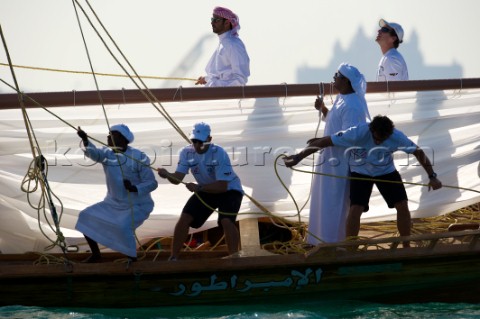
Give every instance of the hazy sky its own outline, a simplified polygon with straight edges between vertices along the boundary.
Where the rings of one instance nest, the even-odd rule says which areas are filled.
[[[439,76],[446,78],[459,76],[450,72],[448,66],[456,65],[461,68],[463,77],[480,77],[480,45],[476,43],[480,0],[404,0],[400,1],[346,0],[342,1],[308,0],[293,1],[275,0],[214,1],[208,0],[161,1],[157,0],[90,0],[91,5],[131,63],[141,75],[168,76],[195,78],[202,74],[205,66],[218,41],[211,31],[210,20],[213,7],[219,5],[229,7],[239,15],[241,24],[240,37],[244,40],[251,59],[251,76],[248,84],[298,83],[302,81],[298,74],[299,69],[331,68],[338,64],[333,53],[339,50],[347,51],[345,59],[371,62],[357,65],[370,81],[374,79],[374,67],[382,55],[375,41],[379,17],[402,24],[405,34],[403,46],[406,60],[421,59],[422,65],[446,67]],[[88,71],[89,65],[71,0],[0,0],[0,21],[13,64],[41,67]],[[16,70],[20,87],[26,91],[62,91],[92,89],[94,84],[91,76],[33,71]],[[82,15],[82,23],[95,71],[107,73],[122,73],[120,69],[106,51]],[[100,88],[105,89],[133,87],[128,80],[101,78]],[[0,65],[0,77],[11,83],[10,70]],[[194,86],[192,81],[169,81],[168,86]],[[146,83],[151,87],[162,87],[167,85],[165,81],[153,80]],[[429,75],[410,70],[411,78],[428,78]],[[7,63],[3,44],[0,50],[0,63]],[[5,85],[0,83],[0,92],[12,92]],[[322,76],[321,81],[330,81],[331,77]],[[359,33],[362,43],[356,43]],[[82,7],[88,6],[81,0]]]

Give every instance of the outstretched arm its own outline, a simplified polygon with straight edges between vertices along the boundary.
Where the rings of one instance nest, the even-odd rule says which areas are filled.
[[[158,174],[161,178],[166,178],[170,181],[169,182],[176,185],[183,181],[185,174],[177,171],[174,173],[173,174],[168,172],[166,169],[162,168],[158,168],[157,170]]]
[[[80,126],[78,126],[77,134],[82,140],[85,147],[87,147],[89,143],[88,138],[88,136],[86,132],[82,130]]]
[[[298,153],[284,158],[285,165],[288,167],[296,166],[300,161],[319,150],[334,145],[330,136],[326,136],[321,138],[314,138],[307,141],[308,146]]]
[[[413,154],[429,176],[429,189],[431,188],[434,190],[438,189],[442,187],[442,184],[440,180],[438,180],[432,166],[431,162],[427,156],[421,148],[417,148],[413,153]]]

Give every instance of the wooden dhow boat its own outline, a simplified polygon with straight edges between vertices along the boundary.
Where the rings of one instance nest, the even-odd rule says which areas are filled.
[[[302,247],[301,251],[288,250],[280,252],[260,246],[259,240],[248,243],[249,236],[255,238],[258,232],[257,216],[240,219],[243,255],[234,258],[227,256],[224,250],[203,250],[183,252],[179,261],[167,261],[168,252],[162,248],[144,254],[134,263],[114,262],[123,257],[115,253],[103,253],[105,261],[97,264],[80,263],[87,253],[83,251],[48,253],[48,259],[40,248],[11,253],[15,244],[10,238],[21,240],[29,236],[15,234],[6,227],[0,229],[3,242],[10,240],[0,257],[0,305],[30,305],[52,307],[151,307],[192,304],[244,303],[313,298],[317,300],[359,300],[394,303],[436,301],[467,302],[480,302],[480,249],[478,228],[450,232],[445,229],[439,232],[411,236],[407,238],[395,237],[352,240],[334,244],[323,244],[313,247]],[[439,118],[458,121],[456,117],[437,105],[447,105],[456,99],[458,92],[473,91],[474,101],[468,104],[461,102],[459,113],[467,114],[456,134],[465,134],[462,129],[476,126],[480,106],[476,96],[480,87],[480,79],[452,79],[380,83],[368,83],[369,105],[372,114],[388,112],[398,118],[399,126],[411,134],[421,136],[424,131],[415,133],[411,123],[414,119],[404,119],[405,108],[392,107],[393,103],[436,91],[425,105],[430,106],[417,112],[431,119]],[[278,98],[305,97],[334,94],[334,89],[327,84],[286,85],[276,85],[216,88],[157,89],[149,91],[162,103],[208,100]],[[465,165],[470,169],[457,184],[466,187],[454,189],[459,192],[452,198],[444,193],[430,199],[416,188],[422,201],[413,200],[412,217],[419,218],[431,214],[432,207],[436,207],[435,215],[480,202],[475,190],[478,178],[472,169],[478,159],[478,150],[468,150],[461,163],[455,166],[455,171],[461,171]],[[27,109],[43,105],[50,108],[75,105],[77,113],[86,105],[98,105],[98,92],[31,93],[27,95],[0,94],[0,110],[18,109],[22,101]],[[133,90],[100,91],[103,103],[115,105],[147,102],[145,95]],[[148,230],[145,238],[151,238],[160,222],[153,215],[146,223]],[[215,105],[210,114],[215,122],[227,121],[226,127],[238,120],[229,118],[232,114],[214,115]],[[75,213],[63,219],[64,227],[73,229]],[[300,129],[297,138],[303,141],[309,137],[308,129]],[[439,173],[446,177],[453,173],[439,165]],[[443,202],[443,207],[421,205],[426,202]],[[399,244],[406,240],[412,241],[412,248],[403,248]],[[310,117],[314,114],[310,105],[301,110]],[[309,184],[308,179],[290,183],[292,188],[300,184]],[[402,175],[409,181],[415,181],[407,169]],[[274,204],[266,205],[268,211],[282,210]],[[437,99],[445,91],[449,91],[447,98]],[[235,141],[241,140],[233,133],[231,138]],[[296,117],[294,113],[284,115],[288,118]],[[17,210],[25,215],[25,206]],[[277,108],[291,108],[278,103]],[[447,157],[440,162],[447,163],[451,158]],[[4,200],[15,196],[5,194]],[[273,217],[264,211],[262,216]],[[292,133],[283,132],[282,138]],[[303,189],[295,194],[306,193]],[[59,178],[59,183],[67,181]],[[76,138],[74,130],[71,135]]]
[[[298,300],[358,300],[382,303],[456,302],[480,303],[480,256],[479,229],[466,231],[410,236],[410,240],[422,245],[403,249],[398,245],[403,239],[399,237],[361,240],[336,244],[321,244],[304,253],[276,254],[228,258],[223,251],[199,251],[185,252],[179,261],[167,261],[168,253],[148,254],[141,260],[131,263],[113,262],[123,256],[114,253],[104,254],[105,262],[97,264],[79,263],[85,254],[68,254],[68,261],[52,264],[33,264],[38,258],[38,254],[0,255],[0,305],[19,305],[51,307],[129,308],[210,304],[220,304],[291,301]],[[387,248],[371,250],[366,247],[384,246]]]
[[[113,252],[104,254],[104,262],[96,264],[81,263],[88,253],[76,252],[52,253],[46,259],[43,252],[5,253],[0,255],[0,305],[30,305],[52,307],[148,307],[180,305],[260,302],[314,298],[320,300],[362,300],[391,303],[437,301],[446,302],[480,302],[480,249],[478,223],[466,230],[446,231],[412,236],[408,238],[413,244],[411,248],[402,248],[399,244],[406,238],[394,237],[355,240],[332,244],[322,244],[297,251],[284,251],[280,253],[271,249],[260,249],[259,242],[247,243],[253,232],[258,231],[256,218],[240,220],[243,255],[230,259],[224,250],[201,250],[184,252],[178,261],[167,261],[168,252],[162,249],[145,253],[138,261],[131,263],[122,262],[122,256]],[[182,101],[194,100],[241,99],[278,97],[288,91],[288,97],[335,94],[331,86],[320,84],[301,85],[278,85],[219,88],[183,88],[179,94],[178,89],[159,89],[151,91],[159,101],[166,102],[181,97]],[[388,83],[368,83],[368,93],[391,94],[395,92],[470,89],[480,88],[480,79],[454,79],[448,80],[413,81]],[[22,101],[27,108],[46,105],[50,108],[71,105],[74,99],[76,106],[98,104],[98,92],[31,93]],[[145,96],[137,91],[100,91],[104,103],[109,104],[145,102]],[[19,108],[22,95],[12,94],[0,94],[0,110]],[[254,225],[245,236],[245,224]],[[479,201],[474,197],[463,204]]]
[[[318,113],[312,107],[313,98],[321,94],[327,99],[337,93],[332,85],[323,83],[306,84],[250,85],[244,87],[148,89],[135,83],[138,90],[78,91],[23,94],[15,78],[5,39],[0,29],[15,87],[0,79],[14,90],[15,94],[0,94],[0,305],[27,305],[61,307],[153,307],[174,305],[260,302],[312,298],[319,300],[351,299],[394,303],[433,301],[479,302],[479,228],[449,232],[445,229],[404,238],[397,237],[351,240],[345,242],[307,247],[302,246],[302,233],[291,228],[290,241],[296,241],[302,249],[271,249],[261,244],[258,218],[265,218],[288,229],[288,223],[308,224],[308,204],[312,171],[277,170],[277,157],[301,147],[311,135],[322,134]],[[131,263],[114,262],[123,256],[103,251],[105,262],[94,264],[79,263],[87,253],[81,242],[83,237],[74,230],[78,212],[85,207],[102,199],[105,189],[101,169],[86,163],[74,149],[78,143],[76,128],[80,126],[93,136],[104,136],[108,130],[107,119],[126,122],[136,134],[136,147],[142,147],[156,166],[174,166],[176,150],[185,144],[184,136],[177,136],[198,120],[207,121],[213,127],[214,142],[230,148],[236,170],[249,197],[242,205],[239,217],[242,255],[233,259],[218,249],[184,252],[178,262],[166,261],[168,253],[163,245],[140,254],[139,261]],[[398,127],[419,144],[435,151],[435,170],[445,186],[444,191],[426,192],[424,173],[407,159],[396,159],[400,173],[406,183],[412,215],[415,219],[440,215],[480,202],[478,165],[480,148],[477,144],[480,121],[480,78],[394,82],[367,83],[369,113],[389,115]],[[188,193],[161,182],[153,195],[156,206],[149,219],[135,231],[141,246],[157,237],[169,237]],[[111,50],[114,46],[128,64],[116,60],[126,74],[137,74],[96,15],[95,19],[76,2],[92,27],[103,43],[113,57],[119,56]],[[380,196],[374,193],[370,204],[371,208],[361,221],[395,220],[394,214],[387,210]],[[30,168],[38,165],[38,153],[45,157],[49,173],[37,178]],[[49,207],[45,207],[45,187],[52,195]],[[216,222],[212,218],[200,232],[212,229]],[[403,249],[398,243],[410,240],[413,247]],[[54,246],[53,252],[44,250],[51,242]],[[153,103],[158,112],[144,106]],[[79,252],[70,252],[70,247],[77,247]]]

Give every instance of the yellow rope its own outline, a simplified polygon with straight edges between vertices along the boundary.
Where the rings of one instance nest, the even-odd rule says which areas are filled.
[[[93,76],[97,75],[112,76],[118,76],[116,75],[101,73],[90,72],[73,71],[49,69],[44,68],[42,69],[46,71],[54,71],[61,72],[65,71],[66,72],[75,73],[92,74]],[[246,196],[259,207],[262,212],[257,213],[260,214],[264,215],[266,214],[272,216],[281,220],[281,218],[277,216],[275,216],[264,207],[251,197],[247,195]],[[154,77],[150,77],[140,76],[135,73],[135,75],[122,75],[120,76],[127,77],[128,77],[132,79],[133,77],[137,78],[141,80],[141,78],[152,78]],[[300,213],[301,209],[299,209],[297,204],[295,202],[295,205],[297,208],[299,220],[301,223],[300,218]],[[408,183],[418,185],[426,186],[428,185],[416,183]],[[316,173],[312,172],[308,172],[306,173],[325,175],[325,174]],[[462,189],[464,188],[449,186],[443,186],[445,187],[458,188]],[[43,68],[23,67],[25,68],[39,69]],[[341,178],[345,178],[347,177],[335,176],[334,177]],[[195,79],[181,79],[184,80],[197,80]],[[229,213],[222,212],[218,212],[221,213],[227,214]],[[87,0],[87,3],[90,7],[90,5]],[[23,66],[15,66],[17,67],[21,67]],[[294,197],[292,196],[289,191],[290,196]],[[168,120],[167,116],[163,115],[167,118]],[[281,183],[285,186],[283,182]],[[158,78],[160,77],[156,77],[154,78]],[[275,164],[275,168],[276,170],[276,166]],[[277,171],[277,175],[278,177],[278,173]],[[253,213],[249,213],[247,214],[251,214]],[[183,136],[185,135],[180,134]],[[82,10],[83,12],[83,7]],[[297,170],[300,171],[302,170]],[[301,171],[304,172],[306,171]]]
[[[18,98],[20,104],[33,158],[28,171],[22,183],[21,189],[27,193],[28,202],[31,207],[37,209],[39,227],[42,233],[52,244],[50,247],[46,247],[47,250],[52,248],[56,245],[62,248],[62,252],[66,253],[66,245],[64,236],[60,229],[60,222],[63,210],[63,204],[60,214],[57,215],[56,209],[53,203],[53,196],[58,200],[60,199],[50,190],[48,182],[46,178],[48,172],[43,173],[42,166],[45,170],[48,165],[42,154],[31,123],[25,108],[21,94],[17,94]],[[0,25],[0,33],[9,64],[16,91],[20,92],[19,86],[16,77],[12,64],[5,38]],[[40,219],[40,210],[43,210],[44,217],[51,229],[57,236],[55,241],[51,240],[46,234],[41,226]],[[41,191],[39,201],[37,206],[32,205],[30,201],[30,194],[39,189],[39,184]],[[55,227],[52,226],[46,214],[46,201],[50,205],[51,215]],[[30,188],[32,182],[34,186]],[[26,183],[27,188],[23,187]],[[45,161],[42,164],[42,159]]]
[[[70,264],[73,262],[67,259],[63,257],[58,257],[53,255],[47,254],[40,254],[36,252],[33,252],[40,256],[39,257],[39,258],[33,262],[33,265],[45,265],[64,264],[68,263]]]
[[[378,182],[392,183],[401,184],[406,184],[419,186],[430,187],[430,185],[428,184],[411,182],[401,181],[391,181],[379,179],[371,178],[367,178],[347,176],[343,176],[323,173],[316,172],[312,172],[298,169],[292,167],[291,169],[295,171],[311,174],[322,175],[324,176],[337,178],[353,180],[360,180]],[[445,188],[457,189],[461,190],[470,191],[478,193],[480,193],[480,191],[478,191],[474,189],[451,185],[446,185],[442,184],[442,187]],[[285,157],[287,155],[282,154],[278,155],[281,156]]]
[[[39,71],[59,72],[62,73],[80,74],[85,75],[93,75],[111,77],[119,77],[128,78],[129,76],[124,74],[102,73],[98,72],[69,70],[62,69],[58,69],[42,67],[27,66],[21,65],[12,65],[13,68],[27,69]],[[165,80],[193,81],[197,81],[198,80],[193,78],[171,77],[152,76],[142,75],[134,75],[133,77],[146,79]],[[0,63],[0,66],[10,66],[6,63]]]
[[[278,218],[280,217],[274,216],[263,207],[259,203],[249,196],[247,195],[252,201],[254,201],[257,206],[261,208],[262,212],[257,212],[255,213],[251,212],[247,214],[260,214],[262,215],[269,214],[274,217]],[[197,194],[197,196],[204,204],[205,205],[211,209],[218,212],[220,214],[234,214],[236,213],[223,212],[217,211],[219,210],[214,210],[213,208],[208,206]],[[78,2],[78,1],[75,0],[74,3],[76,3],[81,9],[86,16],[93,28],[95,28],[94,27],[90,20],[81,6]],[[188,140],[181,130],[179,130],[177,125],[173,123],[173,126],[177,128],[177,132],[178,130],[184,138]],[[92,68],[92,72],[87,72],[95,77],[95,75],[98,73],[93,72],[93,70]],[[96,16],[95,12],[93,10],[88,2],[89,1],[86,1],[95,16]],[[164,114],[161,112],[167,119],[167,120],[169,119],[169,115],[168,114]],[[155,98],[156,97],[152,94],[151,94],[159,104],[161,103]],[[114,56],[112,52],[107,48],[114,58],[118,61]],[[95,30],[99,36],[101,39],[101,37],[96,29]],[[128,77],[132,79],[133,82],[132,76],[128,75],[127,75]],[[67,123],[70,126],[73,128],[76,128],[72,125]],[[137,75],[136,77],[140,79],[141,77]],[[120,49],[117,46],[117,48],[120,52],[121,53]],[[99,21],[98,16],[97,18],[101,25],[101,21]],[[49,113],[53,114],[53,113],[47,110]],[[114,42],[112,38],[110,37],[113,43]],[[106,43],[102,40],[106,46]],[[35,102],[38,106],[39,104]],[[130,67],[132,66],[129,63]],[[107,32],[105,28],[105,32]],[[144,163],[141,164],[145,165]],[[66,122],[64,120],[65,124]],[[126,59],[125,56],[124,58]],[[128,59],[127,62],[128,64]],[[125,68],[124,70],[126,71]],[[150,90],[149,92],[151,93]],[[46,110],[45,107],[44,109]],[[62,118],[61,120],[63,121]],[[126,73],[128,74],[128,72]],[[194,80],[193,78],[192,80]],[[4,82],[3,80],[2,82]],[[32,98],[31,100],[33,100]],[[58,116],[57,118],[59,118]],[[171,121],[173,121],[172,119]],[[123,54],[122,55],[123,57]],[[132,68],[133,70],[133,67]],[[98,87],[97,88],[98,90]],[[149,99],[150,101],[150,98]]]
[[[452,217],[439,216],[437,217],[433,217],[429,219],[423,219],[429,221],[422,223],[414,223],[414,227],[412,227],[412,234],[426,232],[431,232],[432,229],[439,229],[439,223],[434,222],[438,219],[442,220],[441,229],[446,229],[445,224],[448,222],[444,221],[447,218],[449,225],[458,221],[450,219]],[[381,236],[397,234],[397,228],[395,220],[390,222],[385,222],[366,224],[361,224],[361,231],[370,231],[375,230],[377,236]],[[346,176],[342,176],[322,173],[302,170],[301,169],[291,168],[292,170],[309,174],[321,175],[330,177],[346,179],[367,180],[378,182],[383,182],[407,184],[420,186],[429,187],[429,184],[417,183],[401,181],[388,181],[371,178],[365,178]],[[442,187],[456,189],[480,193],[478,190],[458,186],[442,185]],[[295,199],[285,185],[277,171],[276,170],[277,177],[281,183],[288,192],[294,202],[299,214],[301,214]],[[284,251],[291,251],[292,249],[289,244],[282,243],[289,246],[283,246],[280,248]],[[285,153],[277,156],[275,163],[275,167],[279,158],[286,157]],[[446,215],[454,216],[458,216],[458,211]],[[358,235],[356,238],[349,238],[349,240],[359,239]],[[479,223],[480,225],[480,212],[478,212]],[[305,233],[308,233],[313,236],[314,235],[305,230]],[[377,249],[384,249],[384,247],[377,247]],[[366,246],[362,248],[364,249],[370,248]],[[419,225],[427,225],[423,227]],[[317,239],[323,242],[318,237]]]
[[[189,139],[171,117],[157,98],[145,84],[116,43],[107,30],[91,6],[88,0],[85,1],[105,33],[128,65],[135,75],[133,77],[120,62],[109,47],[83,8],[77,0],[72,1],[74,7],[80,29],[86,50],[88,56],[88,50],[78,15],[77,6],[80,8],[89,23],[112,57],[141,92],[154,107],[172,126],[187,142]],[[92,65],[90,61],[91,71],[96,83],[95,73]],[[134,77],[138,79],[143,86],[143,90],[135,81]],[[108,124],[108,119],[104,108],[105,117]],[[134,234],[137,241],[140,244],[135,232],[134,228]],[[133,210],[132,212],[132,226],[133,224]],[[97,92],[99,90],[97,84]],[[102,97],[99,95],[100,101]]]
[[[188,143],[189,139],[166,111],[163,106],[157,98],[139,76],[131,64],[118,46],[105,27],[91,6],[88,0],[85,0],[90,9],[105,33],[128,65],[132,71],[137,77],[140,82],[143,86],[143,90],[140,86],[130,74],[127,70],[118,59],[109,47],[83,8],[78,2],[78,0],[72,0],[76,11],[75,2],[83,13],[89,23],[112,57],[127,75],[139,90],[140,92],[152,105],[176,130]]]
[[[81,34],[85,49],[88,59],[90,67],[92,72],[91,73],[94,79],[96,87],[106,122],[108,131],[111,128],[110,124],[99,88],[95,73],[93,67],[87,44],[83,32],[83,30],[75,3],[77,3],[81,10],[85,13],[82,7],[78,3],[76,0],[72,2],[74,8]],[[138,244],[140,244],[139,240],[136,234],[135,225],[134,210],[133,203],[130,191],[127,191],[127,195],[130,205],[131,227],[132,232]],[[114,152],[117,161],[120,165],[118,166],[120,170],[122,176],[122,180],[125,179],[124,175],[123,164],[120,164],[119,154],[116,152]],[[116,147],[114,139],[112,139],[113,147]],[[89,16],[86,16],[87,20],[90,22]],[[129,76],[132,80],[133,82],[133,78]],[[144,256],[141,256],[142,259]]]

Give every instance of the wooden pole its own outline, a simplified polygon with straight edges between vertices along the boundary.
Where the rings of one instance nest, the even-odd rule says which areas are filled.
[[[313,84],[288,84],[266,85],[253,85],[230,87],[218,87],[214,88],[206,87],[151,89],[151,91],[160,102],[174,102],[231,99],[264,98],[273,97],[315,96],[320,94],[323,86],[324,95],[337,94],[331,83],[315,83]],[[367,82],[367,93],[383,93],[413,91],[456,90],[480,88],[480,78],[460,78],[456,79],[403,81],[389,82]],[[40,92],[24,93],[29,96],[23,98],[25,106],[30,108],[38,106],[27,97],[30,97],[45,107],[100,105],[97,91],[71,91],[69,92]],[[118,104],[149,103],[139,90],[121,90],[104,90],[100,91],[104,104]],[[20,108],[17,93],[0,94],[0,109],[13,109]]]

